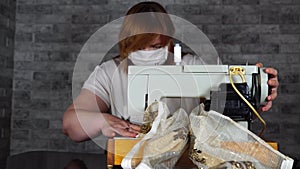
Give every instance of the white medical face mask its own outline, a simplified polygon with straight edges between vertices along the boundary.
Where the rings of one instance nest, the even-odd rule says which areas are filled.
[[[135,65],[145,66],[146,65],[160,65],[166,62],[168,55],[168,46],[163,47],[165,48],[161,48],[153,50],[140,50],[133,52],[130,53],[128,57],[132,62]]]

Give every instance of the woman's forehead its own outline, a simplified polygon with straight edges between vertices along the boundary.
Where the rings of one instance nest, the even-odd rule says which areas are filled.
[[[159,35],[155,37],[151,43],[152,44],[157,44],[162,43],[163,39],[162,41],[162,36]]]

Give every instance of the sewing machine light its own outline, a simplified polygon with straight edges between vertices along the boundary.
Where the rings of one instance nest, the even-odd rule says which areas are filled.
[[[174,62],[177,64],[175,65],[180,65],[181,61],[181,47],[177,42],[174,47]]]

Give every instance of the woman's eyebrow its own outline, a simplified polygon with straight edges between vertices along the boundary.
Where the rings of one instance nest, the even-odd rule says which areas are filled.
[[[163,44],[161,42],[157,42],[157,43],[152,44],[149,46],[158,46]]]

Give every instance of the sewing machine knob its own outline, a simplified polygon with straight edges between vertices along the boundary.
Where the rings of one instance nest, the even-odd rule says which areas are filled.
[[[269,94],[268,78],[268,74],[264,72],[264,68],[258,68],[259,70],[259,74],[260,78],[259,79],[260,95],[260,105],[266,105],[267,103],[266,99]]]

